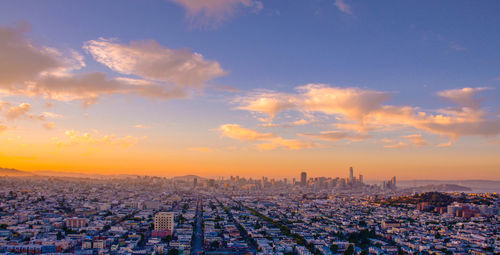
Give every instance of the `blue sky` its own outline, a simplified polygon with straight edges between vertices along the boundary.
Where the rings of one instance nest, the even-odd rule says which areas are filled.
[[[346,14],[337,9],[333,1],[264,1],[264,8],[257,14],[243,8],[237,8],[234,15],[215,27],[200,27],[190,22],[181,6],[167,1],[133,1],[85,1],[79,2],[57,1],[3,1],[0,6],[4,12],[0,19],[1,24],[10,24],[23,20],[32,24],[32,36],[51,46],[81,49],[82,42],[102,37],[114,37],[123,42],[141,39],[153,39],[170,48],[189,48],[221,63],[231,74],[216,81],[243,89],[262,88],[289,89],[302,84],[317,82],[349,86],[369,87],[382,90],[399,91],[406,102],[413,102],[411,95],[437,90],[467,86],[498,86],[499,82],[492,79],[499,77],[500,56],[499,3],[494,1],[347,1],[353,14]],[[106,70],[101,64],[93,66],[91,59],[88,66],[98,70]]]
[[[61,1],[20,1],[0,1],[0,26],[9,28],[23,22],[31,25],[31,31],[21,35],[41,49],[48,47],[57,49],[64,55],[73,50],[82,56],[86,66],[71,71],[71,75],[104,72],[108,78],[127,77],[150,82],[159,80],[136,70],[120,70],[99,60],[96,51],[92,52],[83,48],[89,41],[123,48],[135,41],[155,40],[163,49],[201,54],[204,61],[218,64],[225,73],[215,72],[201,78],[204,84],[195,84],[199,89],[190,90],[188,96],[165,100],[117,93],[106,94],[93,105],[82,107],[79,98],[66,99],[46,109],[46,95],[8,92],[3,100],[11,106],[27,101],[35,112],[50,111],[65,117],[51,123],[57,127],[38,137],[40,144],[66,130],[93,130],[125,136],[150,137],[141,142],[155,148],[175,140],[173,144],[190,148],[202,147],[208,151],[237,146],[246,141],[252,145],[269,142],[271,149],[297,149],[329,151],[329,146],[316,146],[316,141],[304,144],[303,137],[326,138],[313,135],[322,132],[345,132],[335,125],[341,122],[359,121],[359,113],[372,122],[356,135],[335,133],[334,142],[356,143],[362,138],[365,148],[379,142],[368,140],[383,140],[380,147],[401,148],[412,145],[413,135],[422,135],[426,142],[413,141],[418,150],[432,153],[437,145],[452,141],[458,154],[469,146],[480,146],[486,154],[498,152],[498,145],[490,145],[499,141],[497,128],[500,90],[500,1],[381,1],[333,0],[288,1],[284,0],[199,0],[191,2],[183,0]],[[362,102],[358,106],[335,105],[327,109],[305,102],[298,102],[311,93],[354,93],[352,100]],[[414,107],[415,116],[401,115],[387,117],[388,109],[378,109],[386,105]],[[444,131],[436,117],[442,113],[451,118],[450,132]],[[472,119],[479,115],[478,125],[472,129],[463,126],[464,117]],[[341,90],[307,87],[301,91],[296,88],[307,84],[320,84]],[[433,120],[418,119],[418,110],[432,116]],[[259,132],[250,138],[230,132]],[[274,100],[272,105],[255,105],[258,100]],[[11,124],[17,127],[32,120],[20,119]],[[171,77],[163,77],[159,85],[169,85]],[[133,129],[134,124],[148,126],[147,131]],[[379,101],[376,95],[362,96],[379,91],[385,99]],[[213,87],[232,87],[236,91],[222,91]],[[379,126],[396,118],[389,128]],[[361,100],[376,101],[367,107]],[[303,119],[306,124],[287,125]],[[500,166],[500,161],[491,161],[492,167]],[[409,126],[394,132],[394,126]],[[226,124],[240,124],[224,130]],[[273,109],[275,100],[281,109]],[[271,132],[275,137],[260,136]],[[7,119],[3,121],[7,129],[10,124]],[[470,91],[453,91],[469,87]],[[389,119],[372,119],[379,115]],[[378,108],[375,112],[366,108]]]

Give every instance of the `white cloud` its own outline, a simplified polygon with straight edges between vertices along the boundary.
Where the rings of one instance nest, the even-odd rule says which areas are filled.
[[[203,85],[208,81],[226,74],[218,62],[204,59],[202,55],[198,53],[193,53],[186,49],[181,49],[177,50],[166,48],[155,41],[134,41],[127,45],[118,43],[113,40],[101,38],[89,41],[84,44],[84,48],[93,56],[95,60],[120,73],[136,75],[147,79],[166,82],[174,84],[178,86],[188,86],[195,87]]]
[[[193,53],[188,50],[174,50],[163,47],[154,41],[147,41],[133,42],[127,45],[104,39],[88,41],[84,47],[98,61],[106,65],[113,70],[124,74],[135,75],[140,78],[124,77],[109,77],[105,74],[97,72],[77,73],[72,72],[86,66],[83,56],[73,50],[67,50],[65,54],[57,49],[39,45],[27,39],[25,34],[29,30],[24,27],[6,27],[0,26],[0,80],[0,92],[9,95],[19,95],[43,98],[47,100],[57,100],[62,101],[81,100],[85,106],[95,103],[101,96],[117,94],[123,94],[163,99],[179,98],[188,97],[190,89],[200,87],[210,80],[226,74],[218,62],[204,59],[201,54]]]
[[[147,83],[150,85],[138,85],[122,80],[109,78],[103,73],[89,73],[67,77],[51,76],[44,77],[38,81],[36,87],[29,91],[32,95],[41,96],[50,100],[68,101],[77,100],[81,100],[87,106],[95,103],[101,95],[126,94],[144,96],[150,98],[169,99],[186,97],[187,93],[184,89],[174,86],[164,86],[153,83]]]
[[[477,98],[477,93],[490,89],[491,88],[483,87],[474,88],[466,87],[467,88],[455,89],[447,90],[438,92],[438,96],[439,96],[457,104],[460,106],[468,107],[476,109],[480,107],[482,100]]]
[[[45,48],[37,46],[23,35],[31,29],[26,25],[15,27],[6,27],[0,26],[0,89],[7,90],[16,90],[18,87],[23,86],[26,81],[36,80],[40,73],[45,72],[53,71],[63,66],[62,61],[50,51]]]
[[[348,14],[352,14],[351,8],[348,4],[343,1],[345,0],[335,0],[335,1],[334,5],[341,11],[344,13]]]
[[[463,51],[467,49],[463,46],[455,42],[450,42],[449,45],[450,48],[457,51]]]
[[[241,7],[247,8],[251,8],[254,13],[258,13],[263,9],[263,5],[262,1],[254,0],[171,0],[171,1],[180,5],[186,9],[188,17],[194,22],[205,24],[216,25],[221,22],[227,19],[232,17],[237,9]]]

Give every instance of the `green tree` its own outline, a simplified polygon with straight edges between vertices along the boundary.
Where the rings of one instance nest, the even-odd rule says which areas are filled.
[[[172,249],[168,251],[167,255],[179,255],[179,250],[177,249]]]
[[[345,250],[344,254],[347,255],[353,255],[354,253],[354,248],[352,244],[350,244],[348,248]]]
[[[333,253],[337,253],[338,251],[338,245],[336,244],[332,244],[330,247],[330,251]]]
[[[163,242],[168,243],[172,240],[172,236],[170,235],[168,235],[162,239]]]

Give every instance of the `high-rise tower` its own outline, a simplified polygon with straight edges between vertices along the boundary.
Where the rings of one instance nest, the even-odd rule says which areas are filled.
[[[354,180],[353,167],[350,167],[349,172],[350,170],[349,175],[349,182],[352,182]]]
[[[301,184],[302,186],[306,186],[307,182],[307,174],[306,172],[302,172],[301,175]]]

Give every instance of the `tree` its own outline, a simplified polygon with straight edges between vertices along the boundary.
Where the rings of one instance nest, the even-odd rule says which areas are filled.
[[[167,255],[179,255],[179,250],[175,249],[172,249],[168,251]]]
[[[330,247],[330,251],[333,253],[337,253],[338,251],[338,245],[336,244],[332,244]]]
[[[402,255],[406,254],[399,246],[398,249],[398,255]]]
[[[352,244],[351,243],[345,251],[344,254],[347,255],[353,255],[354,253],[354,248]]]
[[[367,225],[366,221],[362,220],[359,222],[359,226],[364,227],[368,226]]]
[[[162,239],[163,242],[168,243],[172,240],[172,236],[170,235],[168,235]]]
[[[220,248],[219,247],[219,242],[217,241],[213,241],[210,246],[214,249]]]

